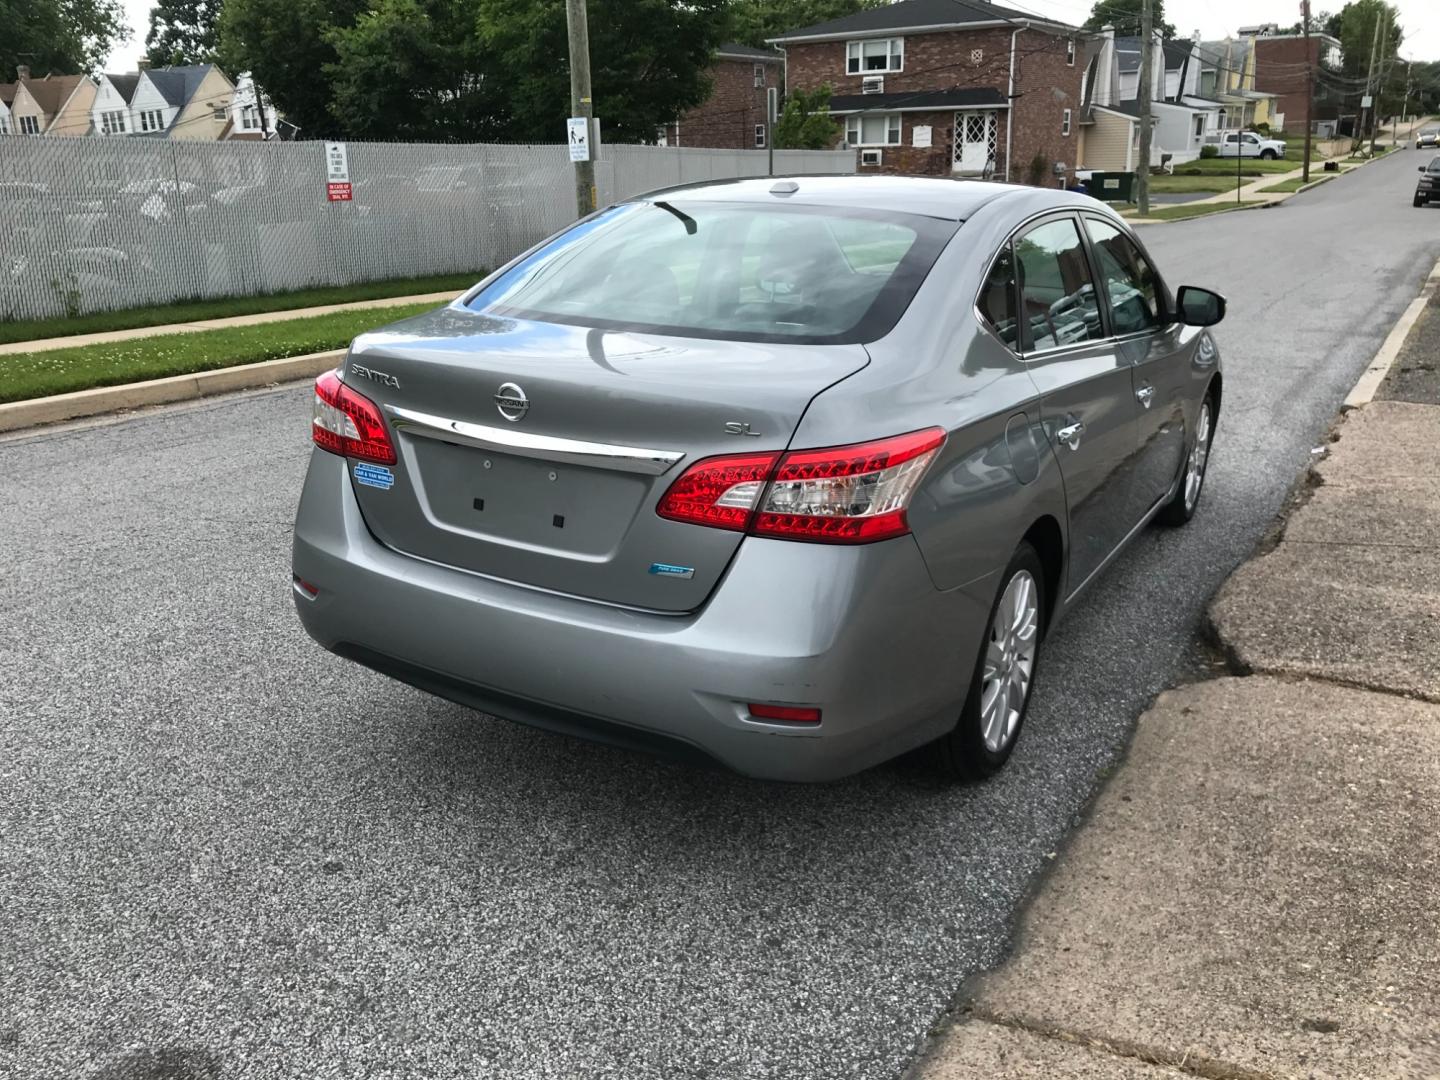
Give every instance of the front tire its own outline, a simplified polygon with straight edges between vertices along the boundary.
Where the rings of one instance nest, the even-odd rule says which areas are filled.
[[[1427,199],[1418,196],[1413,199],[1413,205],[1418,208],[1425,207],[1427,204]]]
[[[1156,516],[1156,521],[1163,525],[1175,527],[1188,523],[1197,509],[1207,470],[1214,429],[1214,408],[1213,399],[1208,393],[1200,407],[1195,427],[1195,437],[1188,454],[1180,484],[1174,496]]]
[[[1017,740],[1027,712],[1039,656],[1046,612],[1044,568],[1036,551],[1028,542],[1021,542],[1002,576],[981,646],[980,655],[973,668],[970,687],[955,729],[932,745],[936,768],[951,779],[980,780],[997,773],[1006,764]]]
[[[1273,150],[1266,149],[1261,152],[1261,158],[1265,160],[1276,160],[1278,156]]]

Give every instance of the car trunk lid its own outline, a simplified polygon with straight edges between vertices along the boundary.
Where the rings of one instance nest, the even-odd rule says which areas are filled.
[[[785,448],[811,399],[822,390],[865,366],[869,356],[860,345],[761,344],[623,332],[490,316],[454,306],[358,338],[344,366],[344,382],[379,405],[393,430],[398,458],[389,484],[372,470],[352,467],[353,485],[366,523],[380,541],[405,554],[547,590],[651,610],[688,611],[704,603],[742,539],[742,534],[663,519],[654,512],[657,501],[687,466],[712,455]]]

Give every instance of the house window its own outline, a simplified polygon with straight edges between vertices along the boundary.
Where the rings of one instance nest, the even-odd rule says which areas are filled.
[[[1205,116],[1203,114],[1194,116],[1194,137],[1198,139],[1203,138],[1205,129]]]
[[[853,146],[868,146],[899,145],[901,141],[901,118],[899,114],[867,115],[848,116],[846,123],[846,141]]]
[[[764,87],[766,84],[766,72],[765,65],[761,63],[757,63],[753,65],[753,85],[756,87]]]
[[[861,150],[860,157],[860,165],[877,167],[882,164],[882,151],[878,149]]]
[[[145,132],[158,131],[163,128],[163,110],[143,110],[140,115],[140,131]]]
[[[879,73],[898,72],[903,70],[903,38],[888,38],[847,42],[847,74]]]
[[[23,116],[19,118],[20,132],[23,135],[37,135],[40,133],[39,128],[38,117],[34,116]]]
[[[765,148],[766,144],[766,130],[765,125],[761,124],[754,125],[754,144],[756,148]]]
[[[1066,109],[1062,111],[1062,136],[1068,136],[1071,134],[1072,114],[1071,109]]]
[[[0,113],[0,135],[6,135],[10,134],[10,131],[8,118],[4,113]]]
[[[241,128],[247,130],[254,130],[260,128],[258,108],[254,105],[244,105],[241,111]]]
[[[102,134],[107,135],[121,134],[126,132],[126,113],[122,110],[114,110],[101,113],[102,127]]]
[[[227,110],[222,106],[212,108],[212,118],[215,122],[222,123],[226,121],[227,117]]]
[[[1074,66],[1076,54],[1076,43],[1073,38],[1066,41],[1066,60],[1067,66]]]

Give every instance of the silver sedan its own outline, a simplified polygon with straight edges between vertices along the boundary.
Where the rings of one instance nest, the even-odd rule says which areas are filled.
[[[923,745],[947,775],[981,778],[1001,768],[1017,743],[1048,632],[1127,541],[1153,519],[1180,526],[1196,511],[1222,397],[1220,357],[1207,327],[1224,317],[1224,298],[1196,287],[1172,291],[1127,225],[1103,204],[1077,194],[987,183],[881,177],[802,177],[710,183],[659,192],[599,211],[504,266],[448,307],[357,338],[341,368],[316,382],[312,433],[315,445],[296,520],[293,561],[295,604],[306,629],[323,647],[415,686],[494,715],[584,737],[708,759],[760,778],[833,779]]]

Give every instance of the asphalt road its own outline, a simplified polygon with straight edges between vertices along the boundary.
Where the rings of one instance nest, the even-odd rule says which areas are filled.
[[[0,444],[0,1039],[0,1076],[124,1080],[297,1077],[895,1078],[966,976],[1000,959],[1016,908],[1124,747],[1135,718],[1159,690],[1204,670],[1198,631],[1204,601],[1263,534],[1334,410],[1440,252],[1440,211],[1411,208],[1415,154],[1401,153],[1277,208],[1150,228],[1144,236],[1173,280],[1219,287],[1232,301],[1219,337],[1228,364],[1226,398],[1202,512],[1185,531],[1147,531],[1049,643],[1025,737],[1007,773],[986,786],[947,788],[907,761],[826,787],[771,786],[636,757],[482,718],[332,658],[307,641],[290,609],[289,526],[307,454],[308,392],[291,388]]]

